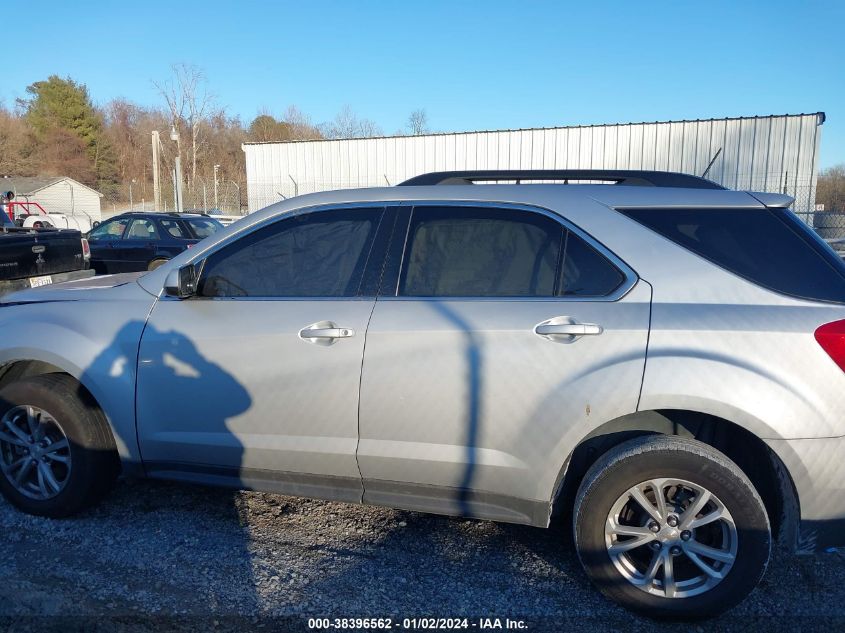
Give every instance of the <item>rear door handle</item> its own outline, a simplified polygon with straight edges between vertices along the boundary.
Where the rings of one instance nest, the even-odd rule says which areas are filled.
[[[596,336],[602,334],[604,330],[601,325],[589,323],[581,323],[576,321],[570,317],[557,317],[543,322],[535,326],[534,331],[536,334],[549,340],[564,342],[573,342],[583,336]]]
[[[603,332],[603,328],[595,324],[578,323],[574,324],[561,324],[557,325],[551,324],[535,326],[535,332],[540,335],[544,336],[549,335],[569,335],[573,336],[598,335]]]
[[[315,344],[324,346],[333,344],[337,339],[353,337],[355,333],[354,329],[341,327],[329,321],[321,321],[303,328],[299,333],[300,338],[304,340]]]

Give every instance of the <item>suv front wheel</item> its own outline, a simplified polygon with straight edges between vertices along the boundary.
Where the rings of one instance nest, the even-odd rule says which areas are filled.
[[[606,596],[628,608],[653,617],[684,618],[707,617],[729,609],[751,592],[763,575],[770,555],[771,537],[769,521],[763,502],[746,475],[725,455],[703,443],[671,436],[647,436],[628,441],[605,454],[587,473],[577,495],[574,516],[574,535],[578,555],[589,577]]]

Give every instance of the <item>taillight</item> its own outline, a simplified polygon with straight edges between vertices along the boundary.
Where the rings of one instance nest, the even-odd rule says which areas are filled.
[[[824,350],[841,369],[845,372],[845,319],[820,326],[815,332],[815,337],[817,341]]]
[[[90,246],[88,241],[85,237],[81,239],[82,244],[82,248],[83,258],[86,260],[90,259],[91,254],[90,250]]]

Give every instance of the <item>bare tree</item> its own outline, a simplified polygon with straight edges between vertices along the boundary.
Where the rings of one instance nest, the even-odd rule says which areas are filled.
[[[195,180],[197,173],[197,160],[202,142],[201,130],[203,121],[213,104],[214,98],[207,90],[205,73],[196,66],[184,64],[172,65],[172,78],[162,82],[154,82],[154,86],[165,100],[172,117],[174,127],[186,129],[190,137],[191,177],[191,183]]]
[[[427,114],[425,110],[421,108],[413,111],[409,116],[407,124],[408,129],[412,135],[422,135],[429,132]]]
[[[290,126],[292,138],[296,140],[314,140],[324,138],[312,123],[309,117],[304,113],[295,105],[291,105],[287,109],[281,119]]]
[[[36,171],[36,167],[32,135],[24,119],[17,114],[11,112],[0,104],[0,175],[31,175]]]
[[[345,105],[332,122],[320,126],[320,132],[327,138],[345,139],[367,137],[381,136],[383,133],[380,127],[374,122],[368,119],[359,119],[352,110],[349,105]]]
[[[358,124],[358,136],[364,138],[383,136],[383,130],[375,122],[369,119],[361,119]]]
[[[825,211],[845,211],[845,164],[840,164],[828,168],[820,172],[818,176],[816,196],[816,202],[824,205]]]

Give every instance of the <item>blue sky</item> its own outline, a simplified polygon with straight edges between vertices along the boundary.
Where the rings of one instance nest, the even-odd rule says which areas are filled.
[[[330,120],[345,104],[391,133],[404,126],[410,111],[425,107],[432,129],[446,131],[758,115],[826,111],[828,118],[822,132],[821,167],[845,162],[845,4],[840,0],[809,2],[758,1],[754,2],[442,2],[435,0],[395,2],[169,1],[117,2],[4,0],[4,23],[11,26],[4,39],[0,100],[8,106],[33,82],[55,73],[85,83],[97,104],[119,96],[146,105],[161,105],[151,81],[168,78],[170,64],[184,62],[202,67],[219,104],[248,122],[263,107],[277,114],[294,103],[317,123]]]

